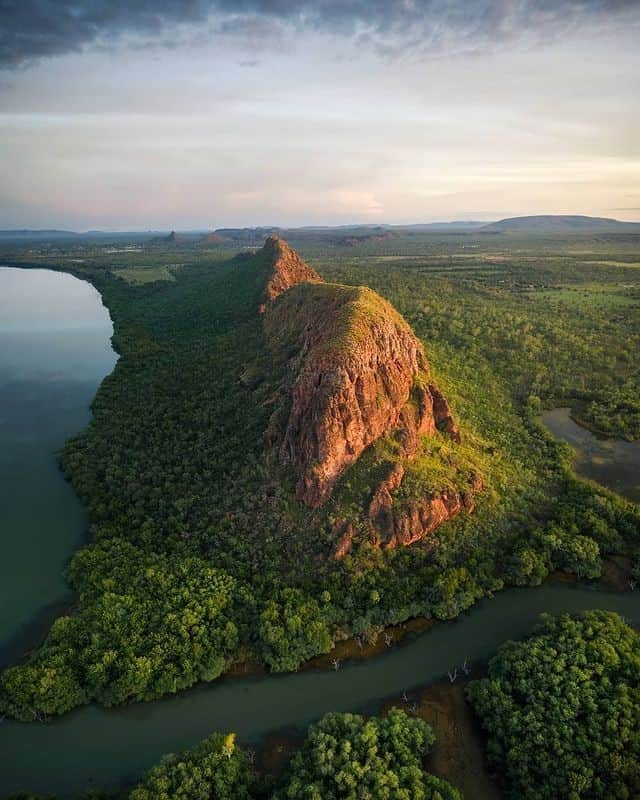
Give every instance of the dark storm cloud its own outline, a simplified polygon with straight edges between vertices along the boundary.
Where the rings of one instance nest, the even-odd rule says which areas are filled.
[[[297,29],[324,30],[348,36],[358,35],[360,42],[370,42],[383,52],[387,49],[391,53],[405,47],[425,48],[440,42],[457,44],[464,49],[480,48],[519,37],[523,32],[549,34],[602,17],[610,19],[625,11],[640,10],[640,0],[462,0],[256,0],[0,0],[0,66],[15,66],[40,58],[79,50],[95,41],[107,42],[127,33],[158,36],[159,43],[168,42],[167,31],[177,24],[190,23],[200,28],[210,22],[219,35],[242,31],[245,26],[266,20]]]

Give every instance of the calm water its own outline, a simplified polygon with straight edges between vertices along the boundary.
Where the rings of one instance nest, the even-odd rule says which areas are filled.
[[[542,421],[553,435],[566,441],[576,450],[574,468],[580,475],[595,481],[636,502],[640,502],[640,441],[632,442],[616,439],[606,439],[597,436],[572,420],[569,408],[559,408],[543,413]]]
[[[112,370],[116,359],[109,342],[112,331],[111,320],[95,288],[71,276],[53,271],[0,268],[0,553],[0,663],[12,660],[46,625],[46,621],[68,598],[68,590],[62,578],[63,567],[82,540],[87,524],[80,503],[58,469],[56,454],[66,439],[86,426],[90,418],[89,404],[102,378]]]
[[[89,706],[48,724],[22,724],[6,721],[0,725],[0,796],[21,790],[58,792],[64,798],[89,786],[114,787],[135,779],[163,754],[193,745],[214,730],[236,731],[244,742],[254,741],[273,729],[306,725],[329,710],[343,711],[373,708],[381,699],[438,679],[455,664],[487,659],[504,639],[522,637],[532,629],[540,613],[603,608],[617,611],[640,625],[640,593],[614,594],[603,589],[550,583],[536,589],[509,590],[482,602],[454,623],[442,624],[406,645],[364,663],[342,665],[341,670],[224,680],[161,701],[111,710]],[[86,523],[78,502],[57,469],[55,452],[66,438],[83,427],[89,419],[88,405],[101,378],[112,369],[115,357],[108,344],[112,326],[97,294],[90,286],[58,272],[0,270],[0,533],[2,540],[0,599],[0,640],[10,640],[48,606],[64,599],[66,590],[59,572],[82,538]],[[571,428],[557,412],[548,427],[563,438]]]

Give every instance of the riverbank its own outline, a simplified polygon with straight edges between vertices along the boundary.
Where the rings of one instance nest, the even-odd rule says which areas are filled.
[[[71,797],[89,786],[114,789],[133,782],[165,753],[194,746],[213,731],[236,731],[239,742],[256,749],[268,734],[293,729],[302,730],[330,710],[373,712],[388,698],[402,698],[404,692],[411,697],[423,687],[444,682],[448,671],[463,664],[483,664],[506,639],[519,639],[530,633],[544,611],[553,614],[602,608],[618,612],[636,624],[640,623],[640,592],[618,593],[591,585],[550,583],[534,588],[504,590],[491,599],[485,599],[451,623],[437,625],[402,646],[387,648],[375,658],[342,664],[339,669],[316,669],[287,674],[223,679],[161,700],[111,709],[87,706],[45,724],[22,724],[6,720],[0,727],[0,748],[4,761],[0,784],[0,794],[20,791],[55,792],[62,798]]]
[[[400,708],[410,715],[423,719],[433,729],[436,739],[424,765],[427,771],[447,781],[458,789],[466,800],[502,800],[505,796],[498,776],[493,774],[486,758],[486,736],[465,697],[465,689],[468,682],[484,676],[486,671],[483,665],[468,665],[469,675],[462,674],[453,683],[446,680],[419,687],[408,693],[383,700],[375,707],[367,708],[367,714],[386,714],[392,708]],[[267,734],[262,742],[254,749],[250,749],[250,756],[255,762],[256,768],[262,777],[270,776],[277,781],[285,774],[291,758],[304,741],[305,731],[293,729]]]

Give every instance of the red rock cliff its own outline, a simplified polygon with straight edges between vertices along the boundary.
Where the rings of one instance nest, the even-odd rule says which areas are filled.
[[[401,315],[386,301],[367,287],[351,287],[326,283],[283,241],[272,236],[264,247],[274,258],[274,267],[265,292],[265,331],[274,350],[287,360],[290,407],[278,430],[279,409],[275,412],[266,437],[272,443],[278,440],[281,460],[292,465],[297,480],[296,496],[309,507],[321,507],[329,498],[340,476],[378,438],[392,433],[401,446],[400,459],[410,459],[418,450],[422,435],[442,430],[458,443],[461,437],[446,399],[431,380],[423,346]],[[463,495],[452,492],[409,507],[393,511],[393,493],[401,484],[405,469],[399,462],[393,474],[373,492],[366,516],[380,544],[390,546],[409,543],[431,532],[440,522],[473,505],[472,494],[479,484]],[[343,549],[349,551],[342,535]]]

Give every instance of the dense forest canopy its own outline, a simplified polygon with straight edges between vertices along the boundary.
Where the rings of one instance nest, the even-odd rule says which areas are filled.
[[[555,618],[547,617],[537,631],[524,642],[507,642],[489,664],[488,677],[469,685],[468,696],[489,735],[488,755],[507,778],[511,797],[515,800],[598,800],[605,797],[623,800],[640,796],[640,636],[617,615],[602,611],[593,611],[576,618],[565,615]]]
[[[391,551],[376,549],[363,537],[344,560],[331,559],[333,521],[361,505],[368,492],[367,471],[356,464],[343,477],[331,502],[321,509],[306,509],[294,498],[293,477],[263,445],[273,391],[284,365],[273,362],[257,313],[267,267],[259,258],[235,258],[225,244],[150,243],[137,252],[113,253],[106,247],[74,244],[72,249],[5,253],[4,262],[68,269],[98,287],[113,318],[120,361],[95,396],[93,423],[64,447],[61,465],[89,511],[91,543],[73,558],[67,576],[78,597],[72,614],[59,618],[41,648],[22,664],[6,670],[0,680],[1,711],[26,721],[61,713],[90,700],[109,705],[157,697],[218,676],[233,663],[255,657],[273,670],[291,670],[349,634],[374,639],[384,626],[419,615],[447,620],[507,584],[538,584],[555,568],[597,578],[603,553],[624,551],[636,542],[639,525],[638,508],[571,476],[568,451],[546,434],[535,418],[542,405],[568,401],[592,426],[630,437],[639,435],[638,380],[640,277],[635,240],[600,237],[596,240],[421,235],[339,246],[310,235],[293,242],[326,280],[371,286],[400,310],[423,340],[434,372],[460,422],[471,457],[481,464],[487,487],[473,517],[461,517],[439,528],[437,541]],[[434,461],[417,460],[411,487],[428,492]]]
[[[429,726],[418,718],[409,718],[403,710],[392,709],[386,717],[366,720],[361,716],[350,714],[328,714],[316,725],[311,728],[303,745],[293,758],[285,784],[275,796],[276,800],[399,800],[462,800],[460,793],[444,781],[424,771],[422,761],[435,739]]]

